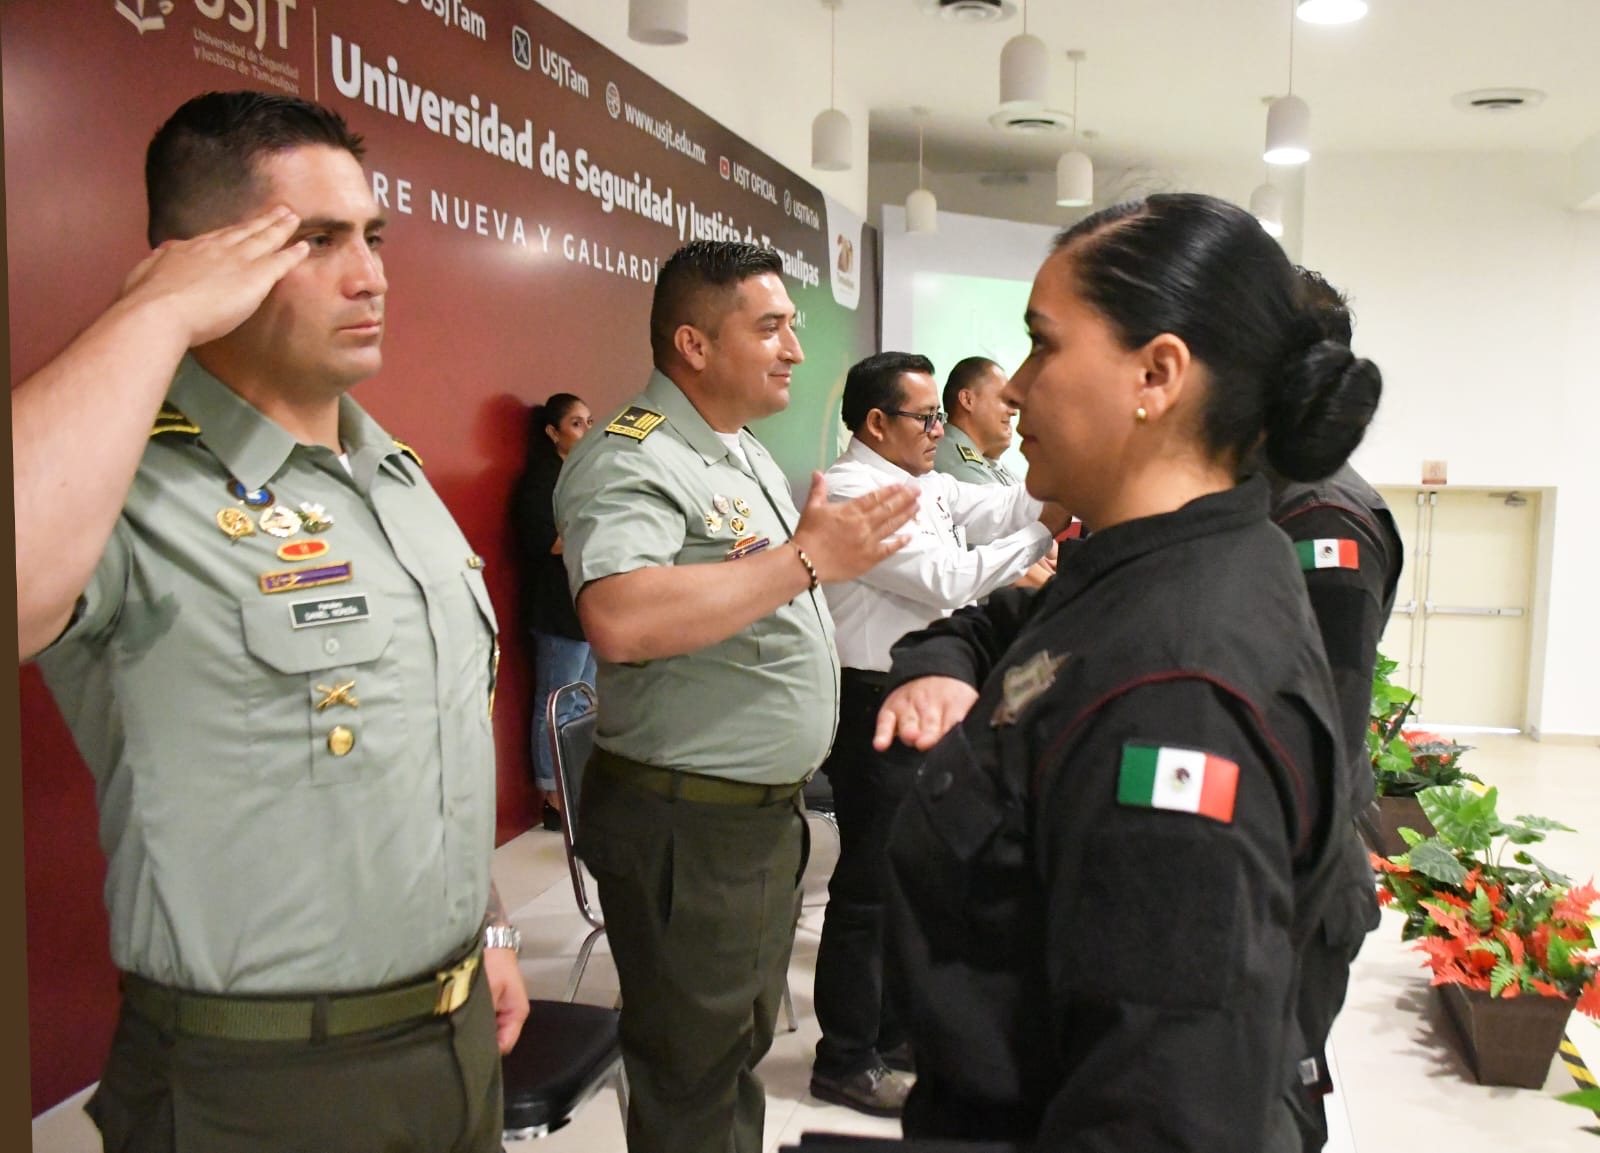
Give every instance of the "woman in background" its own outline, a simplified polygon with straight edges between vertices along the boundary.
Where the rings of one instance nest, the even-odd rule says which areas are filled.
[[[562,685],[581,680],[593,685],[596,666],[569,593],[560,537],[553,516],[553,491],[565,458],[592,425],[591,411],[580,397],[559,392],[530,410],[526,466],[513,495],[513,526],[520,556],[525,623],[534,641],[535,685],[532,742],[537,785],[544,794],[543,826],[554,831],[562,826],[550,744],[548,704],[552,692]]]

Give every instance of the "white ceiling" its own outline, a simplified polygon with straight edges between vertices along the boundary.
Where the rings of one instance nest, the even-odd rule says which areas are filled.
[[[1320,27],[1294,21],[1294,90],[1311,105],[1315,151],[1572,150],[1600,127],[1600,0],[1371,0],[1368,17],[1350,26]],[[1052,49],[1052,106],[1069,112],[1073,95],[1069,49],[1085,50],[1078,100],[1083,127],[1095,135],[1086,148],[1097,160],[1124,163],[1259,157],[1266,118],[1261,98],[1287,90],[1292,0],[1030,0],[1027,29]],[[986,122],[998,104],[998,60],[1005,40],[1023,31],[1021,13],[995,25],[962,25],[922,13],[918,0],[844,0],[837,14],[840,105],[870,108],[869,159],[887,161],[915,159],[914,104],[928,107],[927,162],[933,171],[1044,169],[1067,147],[1067,133],[1022,137],[998,132]],[[828,15],[820,0],[694,0],[694,22],[744,21],[758,4],[785,32],[773,64],[790,75],[827,66]],[[1453,94],[1482,87],[1542,88],[1549,97],[1536,109],[1508,114],[1464,113],[1451,105]]]

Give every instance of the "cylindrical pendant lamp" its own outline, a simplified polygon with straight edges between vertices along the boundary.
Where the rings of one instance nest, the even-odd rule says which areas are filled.
[[[656,45],[675,45],[684,43],[688,37],[688,14],[689,0],[629,0],[628,36],[635,41]]]

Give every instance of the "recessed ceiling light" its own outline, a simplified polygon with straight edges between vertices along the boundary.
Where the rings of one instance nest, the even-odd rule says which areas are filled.
[[[918,7],[925,13],[950,21],[970,24],[999,22],[1015,14],[1017,10],[1014,0],[917,0]]]
[[[1302,21],[1314,24],[1343,24],[1360,20],[1367,14],[1368,4],[1363,0],[1298,0],[1297,15]]]
[[[1503,113],[1527,110],[1537,106],[1544,101],[1546,94],[1539,90],[1524,88],[1485,88],[1459,93],[1452,97],[1452,104],[1459,109],[1471,112]]]
[[[1035,134],[1066,131],[1072,123],[1072,117],[1065,112],[1044,108],[1000,109],[989,117],[990,125],[1000,131],[1022,134]]]

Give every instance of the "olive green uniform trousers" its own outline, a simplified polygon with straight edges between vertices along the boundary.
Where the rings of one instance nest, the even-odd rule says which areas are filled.
[[[106,1153],[500,1153],[503,1124],[502,1086],[492,998],[480,968],[469,999],[454,1013],[320,1041],[233,1041],[177,1035],[123,1007],[102,1082],[86,1108],[100,1129]]]
[[[798,880],[806,856],[803,804],[798,795],[763,805],[716,804],[663,797],[599,771],[593,761],[585,777],[576,829],[579,853],[594,875],[622,994],[621,1039],[630,1092],[627,1138],[630,1153],[761,1153],[765,1104],[764,1087],[753,1070],[771,1046],[793,942]]]

